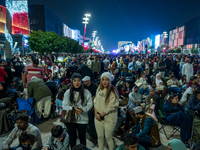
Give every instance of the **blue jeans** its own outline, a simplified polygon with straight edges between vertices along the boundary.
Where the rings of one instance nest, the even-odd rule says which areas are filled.
[[[121,76],[123,76],[128,73],[126,72],[121,72]]]
[[[185,90],[186,90],[187,86],[187,84],[184,84],[184,86],[183,84],[181,88]]]
[[[139,92],[141,95],[146,94],[144,95],[149,95],[150,91],[149,87],[148,89],[147,87],[145,90],[141,87],[139,88]]]
[[[179,96],[181,96],[182,90],[180,88],[176,87],[170,87],[169,86],[168,91],[170,95],[172,91],[173,92],[178,93]]]

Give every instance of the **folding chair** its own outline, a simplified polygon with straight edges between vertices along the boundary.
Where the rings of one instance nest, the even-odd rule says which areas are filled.
[[[158,120],[158,122],[161,126],[159,129],[160,132],[162,129],[165,135],[168,140],[172,137],[173,137],[176,132],[179,132],[180,134],[180,127],[175,125],[169,124],[171,123],[166,122],[166,118],[163,114],[162,107],[163,109],[163,103],[166,101],[164,100],[160,97],[159,99],[156,99],[156,106],[155,113]],[[167,134],[165,128],[167,126],[168,126],[172,128],[173,132],[171,135],[167,136]]]
[[[39,124],[40,122],[40,121],[36,113],[35,112],[35,108],[33,106],[33,98],[29,98],[28,100],[19,98],[17,98],[18,108],[19,111],[23,110],[27,110],[29,112],[29,116],[31,116],[34,121],[35,124]]]

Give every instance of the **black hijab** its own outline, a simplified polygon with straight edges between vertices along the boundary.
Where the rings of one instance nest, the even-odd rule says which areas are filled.
[[[4,82],[0,82],[0,83],[3,87],[3,90],[0,90],[0,98],[4,98],[14,96],[14,92],[11,90],[7,88],[7,84]]]

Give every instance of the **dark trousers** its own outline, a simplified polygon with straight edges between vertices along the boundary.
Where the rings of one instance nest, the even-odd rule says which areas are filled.
[[[94,79],[97,79],[98,74],[97,73],[99,72],[94,72]]]
[[[173,125],[175,125],[180,126],[181,132],[181,138],[182,142],[184,142],[190,139],[191,135],[192,123],[192,117],[189,115],[181,111],[173,114],[172,114],[166,118],[167,121]]]
[[[77,136],[76,134],[76,130],[78,130],[78,136],[80,140],[80,143],[86,146],[86,139],[85,135],[86,135],[87,124],[78,124],[74,123],[76,124],[64,124],[66,125],[67,131],[69,135],[70,139],[69,137],[69,141],[71,149],[76,145],[76,140]]]

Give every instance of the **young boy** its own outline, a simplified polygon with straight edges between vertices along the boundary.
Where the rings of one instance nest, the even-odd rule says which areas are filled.
[[[20,143],[16,149],[17,150],[31,150],[32,146],[32,144],[35,142],[33,142],[35,138],[34,136],[25,132],[23,133],[19,136],[19,143]]]

